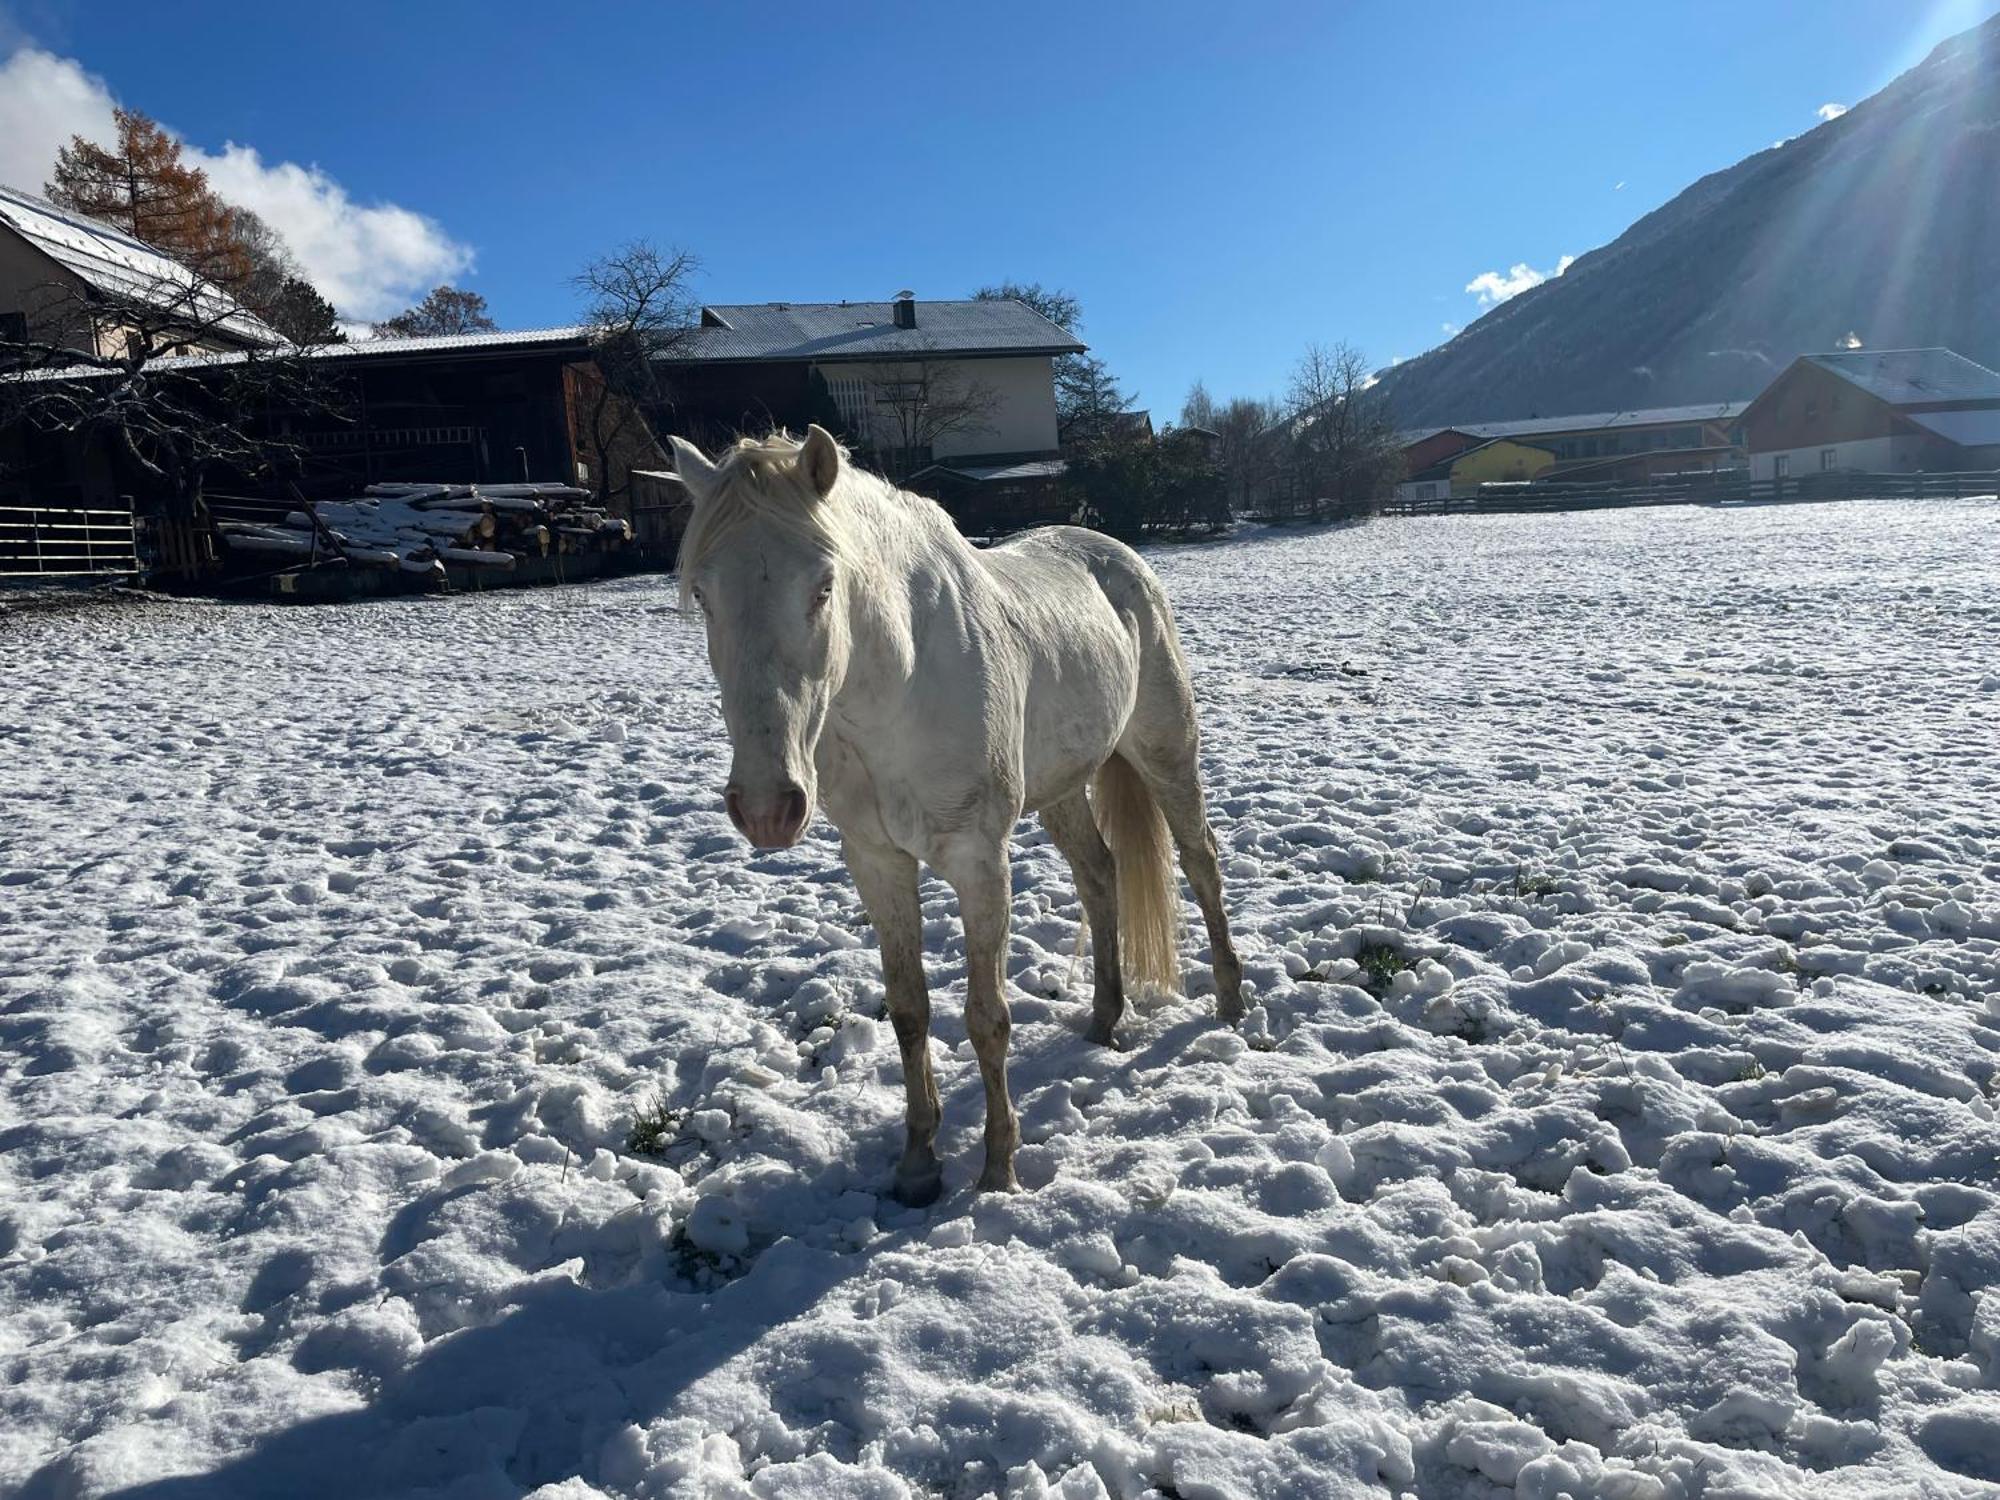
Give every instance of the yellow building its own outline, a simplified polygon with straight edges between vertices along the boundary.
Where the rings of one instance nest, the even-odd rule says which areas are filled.
[[[1529,481],[1555,465],[1557,457],[1552,450],[1505,438],[1495,438],[1461,450],[1406,478],[1397,488],[1398,499],[1433,500],[1476,494],[1481,484]]]

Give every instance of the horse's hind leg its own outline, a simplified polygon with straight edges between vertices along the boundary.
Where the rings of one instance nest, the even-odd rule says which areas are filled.
[[[1232,1024],[1243,1015],[1242,972],[1223,905],[1218,849],[1207,818],[1199,770],[1199,736],[1192,687],[1169,625],[1145,647],[1138,705],[1118,751],[1138,770],[1161,809],[1204,920],[1209,942],[1220,1019]]]
[[[916,861],[903,851],[856,844],[850,840],[843,844],[844,857],[879,938],[887,1002],[901,1052],[906,1090],[907,1140],[894,1180],[894,1195],[908,1206],[923,1206],[938,1198],[943,1180],[934,1145],[940,1117],[940,1103],[929,1055],[929,995],[921,957],[922,935]]]
[[[1042,808],[1041,819],[1056,846],[1070,863],[1094,944],[1093,1020],[1087,1037],[1094,1042],[1108,1045],[1125,1005],[1120,964],[1115,861],[1099,830],[1084,792],[1080,791]]]
[[[1139,767],[1162,811],[1176,845],[1182,867],[1197,900],[1208,935],[1219,1017],[1232,1025],[1243,1016],[1242,967],[1234,947],[1223,903],[1218,851],[1208,820],[1194,752],[1191,746],[1185,754],[1164,757],[1165,763],[1140,761]]]

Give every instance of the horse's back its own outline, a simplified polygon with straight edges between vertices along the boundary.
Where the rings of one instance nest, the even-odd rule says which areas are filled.
[[[1121,614],[1154,613],[1165,605],[1165,591],[1146,562],[1129,546],[1101,532],[1075,526],[1050,526],[1021,533],[979,554],[991,573],[1003,583],[1046,584],[1065,574],[1074,577],[1079,570],[1091,578],[1113,609]]]

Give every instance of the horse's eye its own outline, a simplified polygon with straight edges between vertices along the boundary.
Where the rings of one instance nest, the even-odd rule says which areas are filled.
[[[691,589],[691,596],[697,608],[706,613],[706,599],[699,587]]]
[[[822,582],[815,593],[810,612],[816,614],[830,601],[834,588],[834,580],[829,577]]]

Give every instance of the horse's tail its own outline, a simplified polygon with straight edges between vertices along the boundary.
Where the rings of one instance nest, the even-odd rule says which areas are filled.
[[[1112,755],[1096,772],[1093,801],[1095,819],[1115,859],[1121,967],[1126,988],[1133,993],[1149,985],[1176,992],[1181,987],[1178,945],[1181,923],[1178,881],[1168,828],[1158,805],[1139,773],[1122,756]]]

